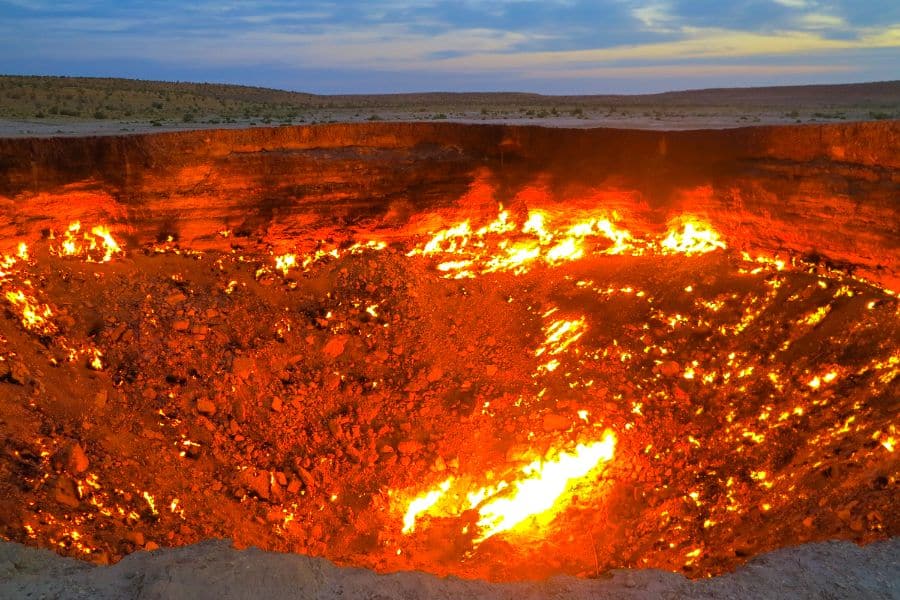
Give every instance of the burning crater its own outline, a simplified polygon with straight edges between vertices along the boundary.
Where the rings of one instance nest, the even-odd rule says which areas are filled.
[[[239,545],[304,553],[381,571],[410,569],[496,580],[542,578],[559,572],[591,577],[617,567],[655,567],[698,577],[722,573],[765,550],[839,537],[863,543],[900,533],[897,499],[900,310],[898,306],[898,123],[671,133],[411,124],[379,124],[74,139],[0,140],[0,398],[0,536],[95,562],[113,561],[130,552],[226,536]]]

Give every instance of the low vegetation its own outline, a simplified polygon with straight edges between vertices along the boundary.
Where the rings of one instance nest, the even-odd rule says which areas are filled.
[[[99,122],[143,127],[224,125],[289,124],[348,121],[449,120],[577,123],[581,121],[621,123],[626,127],[630,121],[677,123],[703,119],[713,125],[720,121],[736,124],[766,122],[816,122],[900,119],[900,81],[862,84],[703,90],[646,95],[545,96],[525,93],[430,93],[374,95],[322,95],[234,85],[133,80],[127,79],[17,76],[0,76],[0,120],[52,124]]]

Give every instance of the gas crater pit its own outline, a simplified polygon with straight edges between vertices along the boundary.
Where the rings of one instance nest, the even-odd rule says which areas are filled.
[[[499,581],[541,579],[560,573],[594,578],[613,568],[659,568],[699,578],[728,572],[762,552],[812,541],[843,538],[864,544],[900,533],[897,505],[900,336],[898,208],[900,124],[882,123],[683,132],[575,130],[441,124],[365,124],[89,138],[0,140],[0,433],[0,536],[102,564],[133,552],[227,537],[237,545],[313,555],[382,572],[407,570]]]

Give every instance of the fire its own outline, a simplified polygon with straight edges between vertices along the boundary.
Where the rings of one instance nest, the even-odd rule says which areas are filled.
[[[409,534],[416,530],[416,521],[420,516],[445,517],[456,516],[468,510],[477,510],[476,531],[472,542],[476,546],[492,536],[512,530],[531,517],[552,518],[563,506],[566,493],[603,465],[613,459],[617,436],[610,430],[606,430],[599,442],[578,444],[571,452],[560,452],[553,459],[533,461],[519,470],[518,475],[492,485],[465,489],[461,479],[448,478],[435,487],[420,494],[409,501],[404,512],[402,533]]]
[[[584,334],[586,330],[586,325],[584,317],[574,320],[564,320],[562,319],[554,321],[545,327],[546,338],[545,343],[538,348],[535,353],[536,358],[546,353],[550,355],[556,355],[566,351],[570,346],[578,341]]]
[[[430,509],[445,495],[453,481],[453,477],[447,479],[436,488],[427,492],[411,501],[403,518],[403,527],[402,531],[405,535],[414,531],[416,518]]]
[[[41,333],[50,334],[55,333],[56,329],[54,324],[50,320],[53,314],[49,306],[45,304],[41,305],[32,297],[25,294],[21,289],[17,291],[9,291],[5,293],[5,299],[19,312],[21,322],[24,328],[30,331]]]
[[[336,247],[327,248],[326,242],[320,242],[320,247],[301,256],[295,253],[287,253],[275,256],[274,260],[275,270],[280,271],[285,278],[291,270],[298,269],[306,273],[319,262],[329,259],[339,259],[347,255],[357,255],[367,252],[380,251],[387,247],[387,243],[376,240],[370,240],[365,242],[357,242],[350,246],[343,249]],[[255,277],[258,279],[272,272],[270,265],[262,265],[256,271]]]
[[[662,240],[661,245],[664,254],[679,253],[689,255],[706,253],[727,247],[717,233],[707,224],[696,220],[690,219],[684,221],[680,229],[670,228],[666,237]]]
[[[615,434],[608,430],[601,441],[590,444],[579,444],[572,453],[560,453],[556,459],[542,463],[537,460],[522,469],[524,478],[513,482],[506,493],[502,490],[478,507],[480,519],[476,522],[481,531],[474,542],[479,543],[494,535],[510,530],[530,517],[547,513],[551,510],[570,485],[570,481],[582,479],[601,464],[612,460],[616,442]]]
[[[276,256],[275,261],[276,269],[281,271],[284,276],[286,276],[291,268],[295,268],[297,265],[297,258],[295,254],[283,254],[285,255]]]
[[[51,246],[50,253],[65,257],[82,257],[88,262],[106,263],[111,261],[113,257],[124,253],[121,246],[112,236],[108,227],[101,225],[94,226],[90,231],[81,235],[82,226],[79,220],[71,223],[64,233],[60,246],[56,247]]]
[[[548,214],[541,210],[529,211],[521,225],[514,222],[507,211],[500,207],[497,219],[475,230],[469,219],[433,234],[428,241],[410,251],[407,256],[419,255],[446,258],[437,264],[437,269],[452,279],[471,278],[479,274],[506,272],[521,275],[536,265],[543,264],[553,267],[581,259],[589,255],[622,255],[641,256],[650,250],[665,254],[682,253],[688,255],[704,253],[725,248],[725,244],[709,224],[695,219],[680,219],[680,228],[671,228],[662,240],[644,239],[638,238],[616,223],[620,219],[616,213],[565,218],[562,222],[552,223]]]

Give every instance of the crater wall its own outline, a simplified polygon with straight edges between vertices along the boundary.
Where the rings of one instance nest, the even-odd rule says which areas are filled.
[[[420,123],[366,123],[73,138],[0,139],[0,245],[37,238],[49,229],[63,229],[71,220],[111,223],[132,244],[172,237],[195,248],[211,248],[235,243],[217,233],[229,229],[237,237],[261,238],[277,246],[361,229],[389,239],[476,211],[495,211],[496,204],[615,209],[635,228],[661,229],[675,215],[692,212],[709,220],[734,247],[753,251],[813,254],[854,268],[858,274],[896,291],[900,283],[900,121],[671,132]]]

